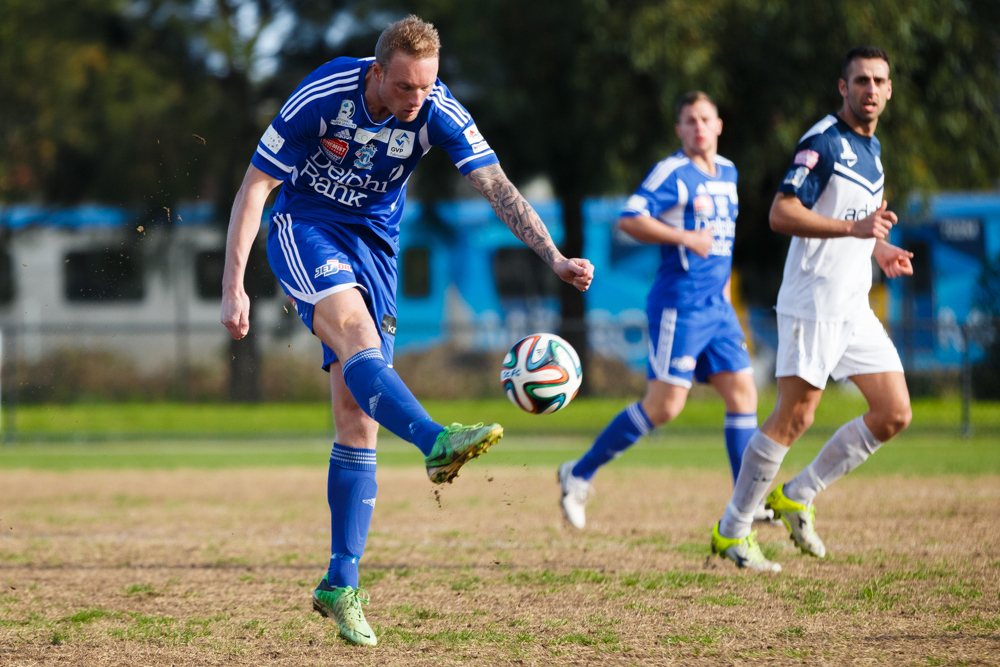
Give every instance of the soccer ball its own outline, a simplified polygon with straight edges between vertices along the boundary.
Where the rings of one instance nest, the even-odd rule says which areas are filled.
[[[517,342],[505,356],[501,372],[501,382],[508,399],[521,409],[534,414],[551,414],[567,406],[578,392],[582,378],[582,370],[579,356],[570,344],[560,337],[552,334],[539,333],[528,336]]]

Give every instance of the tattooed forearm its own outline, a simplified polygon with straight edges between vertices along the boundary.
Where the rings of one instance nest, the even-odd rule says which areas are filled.
[[[474,170],[466,175],[466,179],[488,200],[496,214],[520,240],[533,250],[550,266],[561,256],[554,244],[542,220],[506,176],[499,165],[491,165]]]

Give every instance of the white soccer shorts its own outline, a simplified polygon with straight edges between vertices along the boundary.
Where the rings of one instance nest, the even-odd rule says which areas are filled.
[[[775,377],[798,376],[819,389],[824,389],[830,376],[837,380],[852,376],[888,372],[903,372],[901,360],[891,340],[875,314],[870,310],[850,322],[823,322],[777,314],[778,346]]]

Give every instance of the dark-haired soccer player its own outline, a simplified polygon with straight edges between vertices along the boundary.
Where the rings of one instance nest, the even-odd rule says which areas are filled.
[[[650,341],[647,393],[642,400],[629,406],[609,424],[582,458],[562,464],[558,476],[562,489],[561,507],[567,520],[578,529],[585,526],[585,504],[592,489],[590,481],[599,468],[622,453],[655,426],[671,421],[683,410],[693,379],[710,382],[726,401],[725,442],[735,480],[743,452],[757,425],[757,396],[744,334],[725,292],[730,279],[736,220],[738,212],[737,171],[732,162],[716,154],[722,126],[715,103],[704,93],[695,90],[678,101],[676,131],[683,148],[655,165],[625,206],[618,223],[620,229],[641,242],[660,244],[662,261],[647,300]],[[761,506],[760,519],[771,518]]]
[[[814,461],[793,479],[777,487],[767,498],[767,506],[785,523],[795,544],[808,554],[822,558],[827,550],[814,529],[814,496],[865,461],[882,444],[907,427],[912,414],[900,356],[867,301],[872,279],[870,257],[874,258],[889,278],[912,274],[911,254],[885,241],[896,218],[882,198],[884,180],[880,143],[873,133],[892,91],[888,57],[883,50],[871,46],[852,49],[844,59],[839,87],[844,102],[840,111],[821,120],[802,137],[769,214],[772,230],[792,236],[777,304],[779,342],[776,371],[778,396],[776,408],[749,442],[731,501],[721,521],[713,529],[711,544],[713,551],[743,567],[766,571],[780,571],[780,565],[764,559],[751,531],[752,514],[770,486],[789,447],[810,427],[828,377],[852,379],[868,401],[869,411],[842,426],[824,446]]]
[[[317,69],[300,84],[261,138],[233,207],[228,236],[221,320],[236,340],[248,334],[249,301],[242,285],[246,262],[269,192],[281,185],[268,228],[268,261],[305,325],[322,341],[324,369],[329,370],[337,438],[329,460],[328,497],[333,522],[330,566],[313,595],[315,609],[337,620],[341,635],[355,643],[374,645],[377,641],[361,610],[368,595],[358,588],[358,560],[362,556],[376,499],[375,452],[378,425],[417,446],[425,456],[428,475],[433,483],[451,482],[463,464],[485,452],[503,434],[500,425],[442,426],[433,421],[391,367],[395,331],[398,235],[408,179],[421,157],[435,145],[443,148],[466,179],[490,202],[496,213],[519,239],[536,251],[563,280],[586,291],[594,272],[587,260],[565,258],[553,244],[543,222],[505,176],[494,153],[467,112],[438,79],[439,36],[433,26],[412,16],[390,25],[378,39],[375,58],[336,58]]]

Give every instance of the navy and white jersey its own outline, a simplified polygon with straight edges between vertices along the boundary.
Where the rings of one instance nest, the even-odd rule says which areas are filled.
[[[647,215],[675,228],[693,231],[711,227],[715,238],[708,257],[702,258],[680,245],[661,245],[661,263],[648,298],[648,305],[664,308],[697,308],[709,303],[724,301],[723,289],[730,275],[736,218],[738,214],[737,171],[733,162],[720,156],[715,156],[716,174],[712,176],[701,170],[682,151],[678,151],[654,166],[636,192],[626,201],[621,217]]]
[[[880,144],[877,138],[860,136],[836,115],[828,115],[801,137],[789,170],[778,191],[796,196],[804,205],[820,215],[841,220],[855,220],[865,218],[879,208],[883,199],[884,179]],[[778,313],[818,321],[851,321],[870,309],[868,297],[872,282],[871,257],[876,240],[847,237],[825,239],[792,237],[776,308]]]
[[[364,95],[365,75],[374,58],[340,58],[327,62],[304,79],[263,134],[251,163],[266,174],[285,181],[273,209],[301,221],[308,220],[321,224],[363,226],[385,241],[393,254],[398,251],[398,227],[405,198],[407,180],[421,157],[433,146],[443,147],[463,175],[477,168],[497,163],[497,158],[478,130],[469,112],[452,97],[447,87],[437,79],[415,120],[405,123],[392,116],[377,122],[370,117]]]

